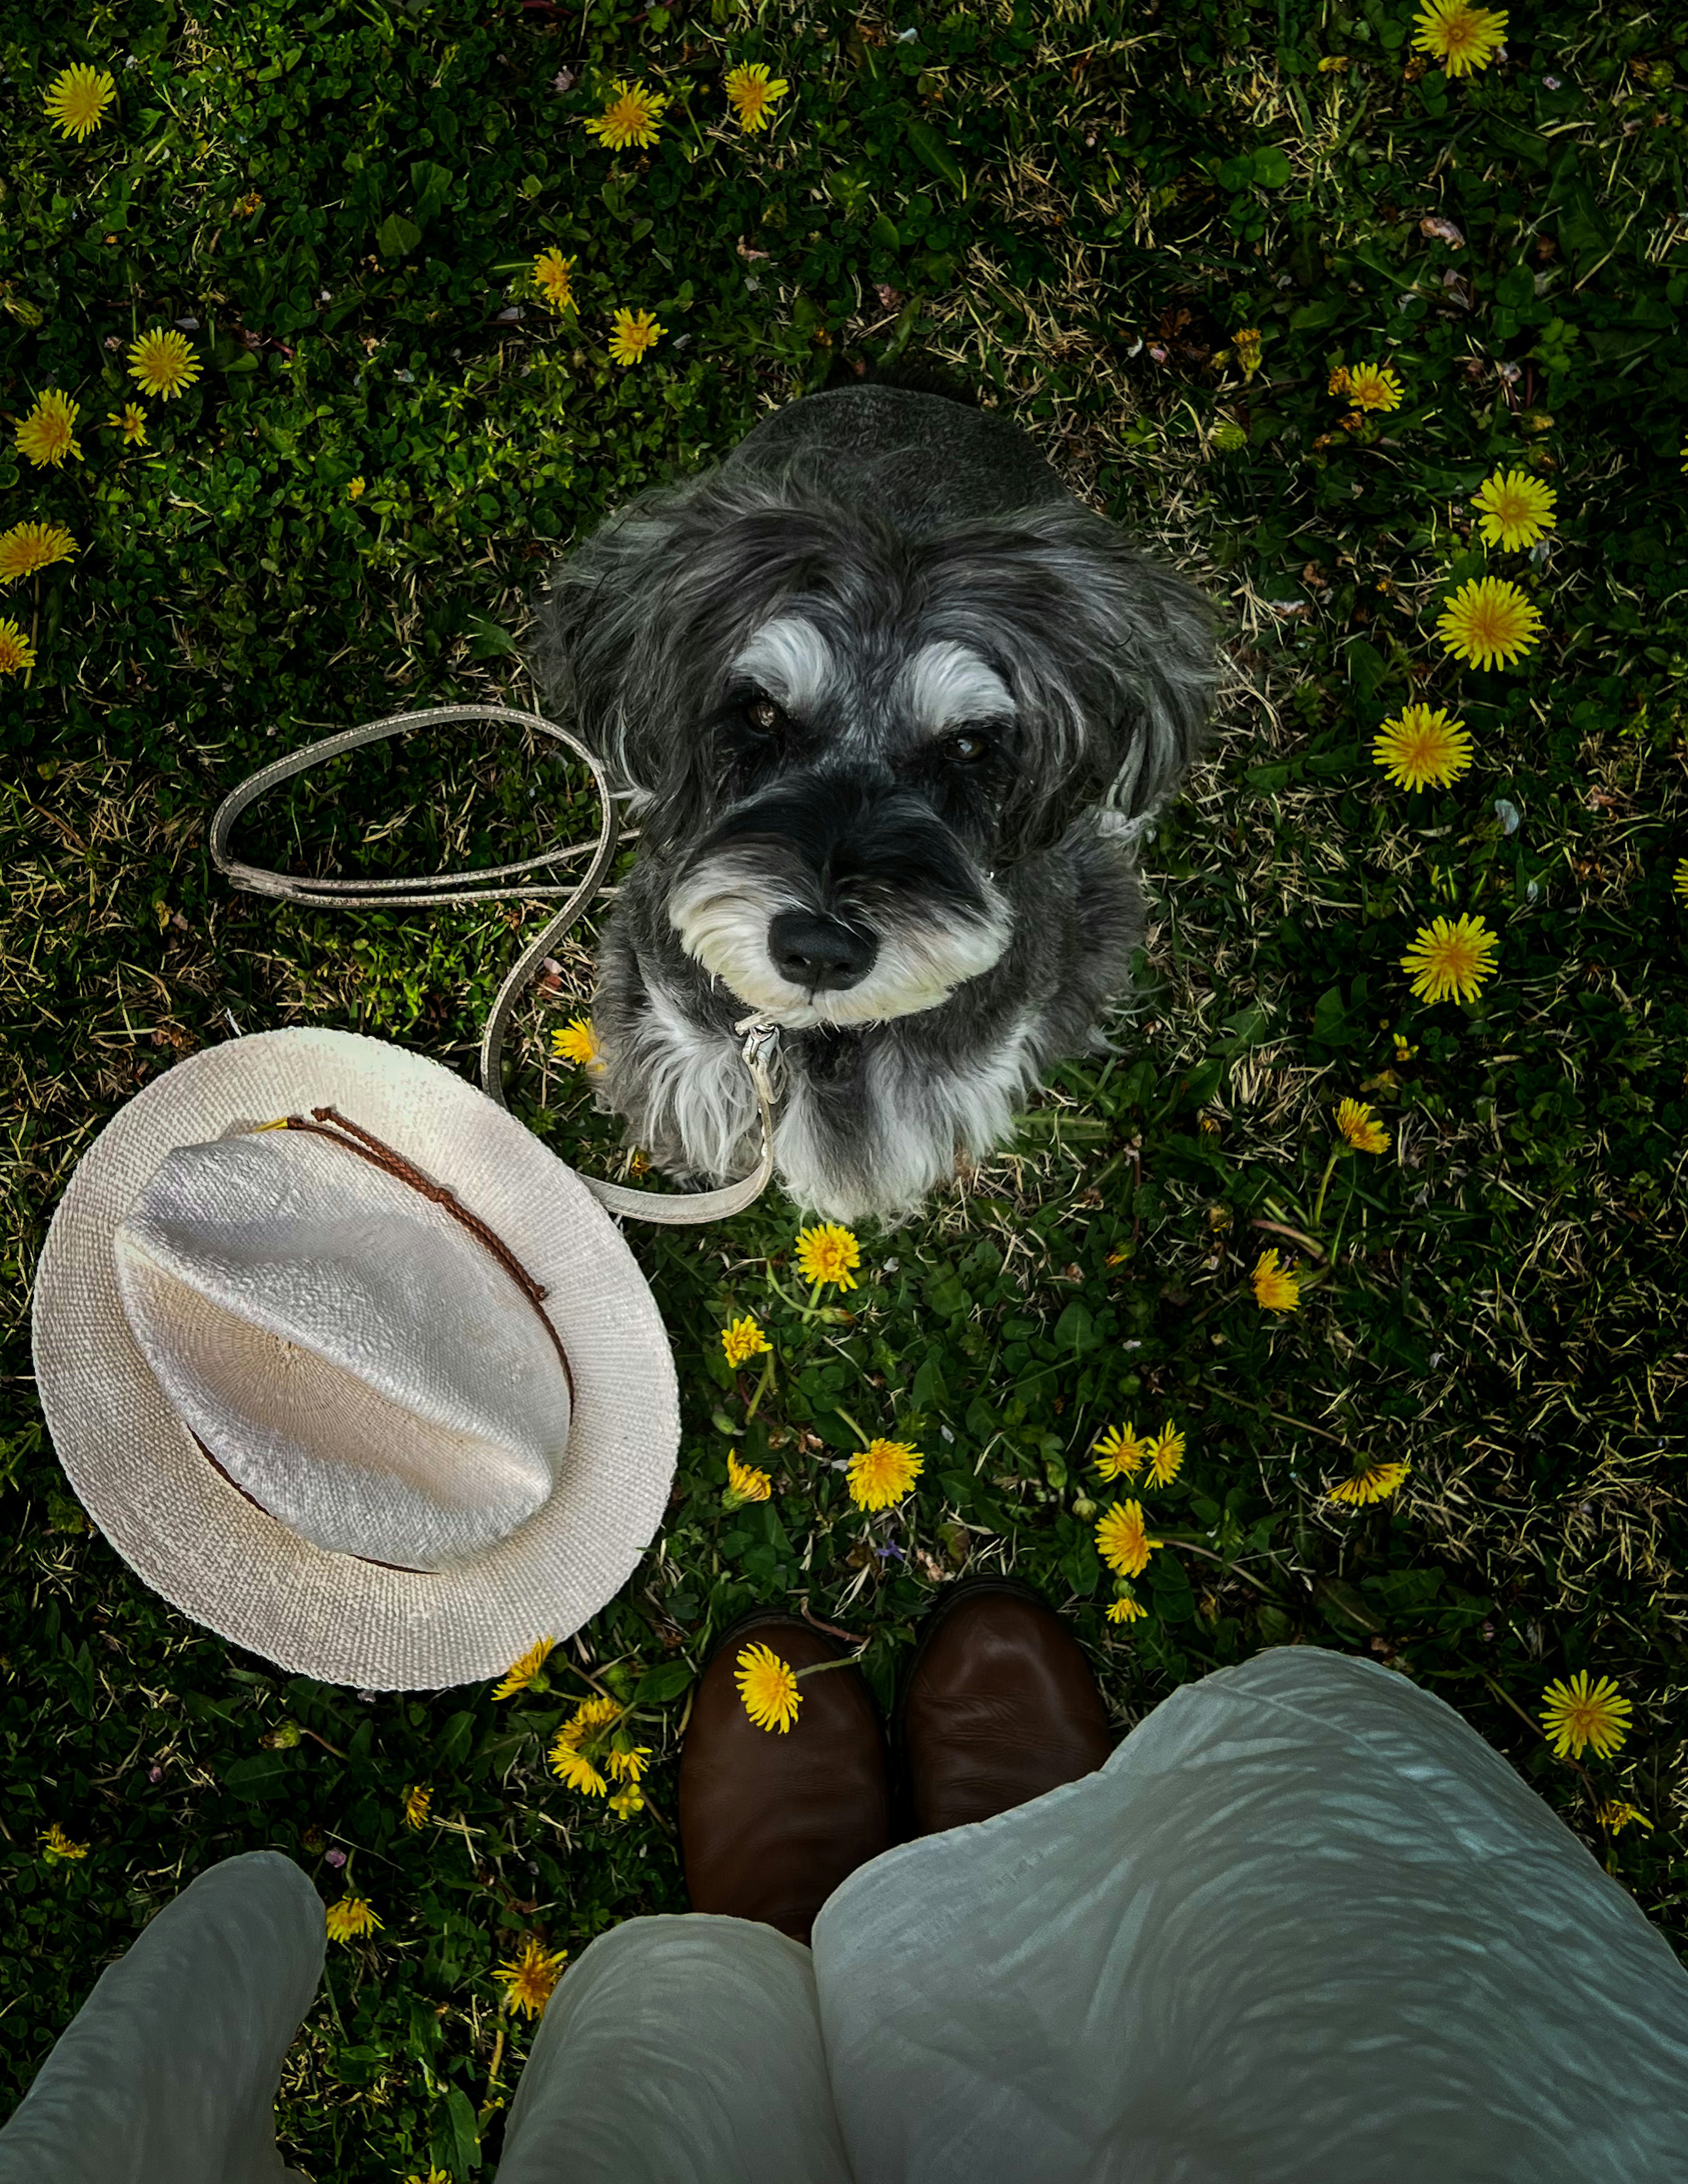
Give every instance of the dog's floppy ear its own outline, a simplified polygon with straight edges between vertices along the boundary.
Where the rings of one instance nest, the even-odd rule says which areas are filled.
[[[648,800],[664,793],[675,754],[652,714],[661,698],[651,687],[653,663],[671,655],[664,615],[688,509],[706,480],[694,479],[677,486],[654,488],[616,513],[554,569],[535,608],[535,631],[527,649],[528,666],[549,704],[603,758],[619,783]]]
[[[1049,845],[1085,806],[1104,802],[1131,818],[1143,817],[1174,791],[1201,747],[1217,677],[1217,618],[1202,593],[1181,576],[1140,554],[1114,524],[1077,502],[1050,503],[994,522],[953,530],[939,547],[933,575],[943,596],[945,629],[970,635],[1009,681],[1027,731],[1018,783],[1003,817],[1010,838],[1022,854]]]
[[[1147,816],[1173,795],[1207,742],[1213,694],[1217,679],[1218,617],[1206,595],[1184,577],[1137,551],[1120,531],[1099,518],[1098,568],[1092,582],[1092,611],[1102,620],[1108,675],[1104,696],[1102,762],[1112,770],[1105,802],[1132,820]]]

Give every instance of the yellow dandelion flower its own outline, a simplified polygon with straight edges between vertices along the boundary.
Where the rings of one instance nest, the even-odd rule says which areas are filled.
[[[1479,511],[1479,531],[1486,545],[1508,550],[1529,548],[1556,526],[1556,491],[1543,481],[1516,468],[1508,473],[1498,469],[1474,495],[1473,504]]]
[[[612,360],[625,366],[637,363],[667,330],[649,313],[620,309],[615,312],[609,350]]]
[[[723,1499],[723,1507],[729,1513],[749,1503],[766,1502],[771,1499],[772,1490],[772,1478],[766,1471],[740,1462],[735,1451],[730,1450],[727,1458],[728,1483]]]
[[[582,1794],[602,1797],[609,1792],[606,1779],[590,1758],[560,1733],[551,1747],[549,1761],[553,1771],[567,1787]]]
[[[81,1860],[88,1855],[88,1845],[77,1843],[70,1839],[58,1823],[55,1822],[38,1836],[43,1858],[49,1864]]]
[[[588,1018],[577,1016],[565,1027],[554,1031],[552,1034],[553,1052],[555,1056],[586,1067],[591,1067],[599,1059],[599,1050],[593,1024]]]
[[[454,2184],[449,2171],[444,2170],[432,2164],[426,2179],[417,2173],[413,2173],[405,2179],[405,2184]]]
[[[1248,327],[1238,331],[1232,337],[1233,348],[1235,359],[1245,380],[1251,380],[1260,369],[1262,361],[1262,333],[1258,328]]]
[[[1389,1498],[1397,1491],[1412,1468],[1407,1462],[1368,1462],[1361,1470],[1331,1490],[1331,1499],[1357,1507]]]
[[[1280,1312],[1298,1311],[1301,1301],[1298,1278],[1293,1268],[1280,1265],[1279,1250],[1273,1246],[1261,1253],[1251,1278],[1256,1300],[1262,1309]]]
[[[183,335],[175,330],[153,328],[141,336],[129,348],[129,370],[143,393],[162,399],[175,399],[200,376],[200,364]]]
[[[1146,1452],[1150,1459],[1145,1485],[1151,1487],[1164,1487],[1176,1478],[1184,1461],[1186,1445],[1185,1437],[1169,1420],[1157,1438],[1147,1446]]]
[[[755,1643],[742,1648],[736,1657],[735,1681],[748,1716],[755,1725],[770,1732],[787,1733],[796,1719],[802,1699],[792,1666],[765,1644]]]
[[[588,1747],[599,1742],[603,1732],[620,1719],[626,1709],[607,1697],[595,1697],[582,1703],[558,1731],[549,1756],[553,1770],[566,1786],[585,1794],[601,1797],[608,1793],[608,1780]]]
[[[653,1755],[652,1747],[628,1746],[611,1749],[606,1756],[606,1765],[610,1777],[619,1783],[637,1785],[643,1780]]]
[[[1684,858],[1677,866],[1673,883],[1674,890],[1681,895],[1685,901],[1688,903],[1688,858]]]
[[[1428,927],[1421,928],[1401,961],[1401,967],[1409,975],[1414,996],[1432,1004],[1450,998],[1474,1000],[1494,970],[1500,939],[1488,930],[1482,917],[1463,915],[1455,922],[1439,916]]]
[[[1410,1043],[1399,1033],[1394,1033],[1393,1037],[1396,1063],[1397,1067],[1404,1066],[1417,1057],[1420,1050],[1418,1046]]]
[[[785,80],[771,80],[768,68],[760,63],[738,66],[727,74],[724,87],[729,105],[747,134],[766,129],[773,118],[771,109],[775,102],[785,95],[790,87]]]
[[[666,95],[650,91],[642,84],[616,79],[610,100],[600,115],[586,120],[583,125],[604,149],[619,150],[632,143],[646,148],[655,142],[660,132],[660,119],[670,101]]]
[[[1356,410],[1388,412],[1399,409],[1404,398],[1404,386],[1392,369],[1372,363],[1352,366],[1348,372],[1347,398]]]
[[[1357,1150],[1375,1155],[1386,1153],[1391,1142],[1368,1103],[1345,1098],[1335,1109],[1338,1127],[1345,1140]]]
[[[857,1287],[853,1271],[861,1264],[859,1241],[849,1229],[830,1223],[800,1230],[796,1240],[798,1265],[803,1279],[812,1285],[831,1284],[844,1290]]]
[[[602,1696],[595,1696],[577,1706],[568,1726],[572,1732],[589,1732],[620,1719],[626,1709],[613,1699]]]
[[[411,1830],[420,1830],[426,1825],[431,1816],[432,1790],[430,1785],[411,1785],[407,1791],[403,1810],[404,1824]]]
[[[1450,654],[1482,669],[1498,663],[1509,666],[1538,644],[1543,622],[1540,611],[1518,587],[1503,578],[1467,580],[1444,606],[1437,621],[1437,634]]]
[[[553,247],[537,256],[532,270],[534,281],[553,309],[560,313],[570,308],[574,303],[571,276],[577,259],[574,257],[565,257],[559,248]]]
[[[1106,1618],[1111,1623],[1123,1624],[1147,1617],[1148,1611],[1127,1585],[1122,1583],[1118,1594],[1106,1612]]]
[[[1346,367],[1339,365],[1331,371],[1328,382],[1328,393],[1335,395],[1347,395],[1351,382],[1350,374]]]
[[[111,73],[80,64],[67,67],[52,81],[43,101],[43,110],[64,136],[84,139],[100,126],[117,94],[115,83]]]
[[[37,398],[33,407],[15,430],[14,444],[18,451],[36,467],[61,466],[68,455],[81,460],[82,454],[73,431],[81,405],[62,391],[54,387]]]
[[[747,1315],[730,1323],[721,1333],[721,1341],[727,1364],[735,1369],[756,1355],[772,1354],[772,1346],[755,1318]]]
[[[363,476],[358,476],[348,481],[346,488],[346,498],[348,502],[354,502],[362,497],[366,489],[366,482]]]
[[[547,1953],[538,1941],[529,1938],[517,1958],[496,1964],[493,1975],[505,1988],[504,2007],[512,2012],[519,2011],[532,2020],[542,2016],[560,1976],[569,1953],[565,1950]]]
[[[1428,0],[1428,4],[1414,16],[1413,47],[1439,60],[1448,75],[1456,76],[1487,68],[1504,40],[1508,18],[1507,11],[1490,11],[1469,5],[1467,0]]]
[[[1450,721],[1446,710],[1416,704],[1405,706],[1398,716],[1384,722],[1373,745],[1373,760],[1397,786],[1413,791],[1428,785],[1450,786],[1472,763],[1472,739],[1462,722]]]
[[[136,404],[128,404],[122,411],[108,413],[105,422],[108,426],[121,431],[126,445],[148,445],[145,412]]]
[[[543,1691],[549,1689],[549,1680],[543,1674],[544,1663],[557,1641],[548,1635],[537,1641],[510,1667],[491,1696],[496,1700],[510,1697],[524,1690],[532,1688]]]
[[[1622,1745],[1627,1734],[1632,1703],[1620,1694],[1618,1685],[1607,1677],[1591,1681],[1586,1671],[1578,1671],[1567,1682],[1556,1680],[1545,1690],[1540,1717],[1557,1757],[1579,1758],[1585,1748],[1591,1748],[1600,1758],[1607,1758]]]
[[[259,192],[254,190],[250,192],[237,201],[233,208],[234,217],[242,219],[250,218],[261,209],[265,201]]]
[[[1637,1808],[1624,1800],[1612,1799],[1606,1802],[1598,1809],[1596,1816],[1598,1825],[1615,1836],[1630,1824],[1635,1823],[1652,1832],[1655,1824]]]
[[[12,674],[30,670],[36,664],[37,655],[18,622],[8,617],[0,617],[0,675]]]
[[[1098,1553],[1117,1576],[1127,1578],[1139,1576],[1147,1566],[1151,1551],[1165,1544],[1148,1536],[1143,1507],[1135,1499],[1113,1504],[1097,1522],[1095,1536]]]
[[[349,1894],[325,1908],[327,1937],[331,1941],[347,1944],[355,1938],[381,1930],[383,1924],[368,1901],[359,1896]]]
[[[1123,1429],[1110,1426],[1092,1447],[1098,1459],[1096,1468],[1105,1479],[1136,1478],[1154,1444],[1137,1438],[1133,1424],[1128,1421]]]
[[[873,1439],[866,1450],[856,1451],[850,1461],[845,1480],[852,1500],[862,1510],[875,1511],[892,1506],[906,1496],[924,1468],[924,1457],[910,1445],[883,1439]]]
[[[0,583],[8,584],[75,554],[79,549],[72,536],[59,525],[25,522],[16,525],[0,534]]]

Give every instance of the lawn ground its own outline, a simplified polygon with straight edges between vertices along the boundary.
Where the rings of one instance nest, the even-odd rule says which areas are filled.
[[[1061,1603],[1092,1652],[1122,1732],[1179,1682],[1292,1639],[1370,1654],[1455,1704],[1685,1942],[1685,1126],[1688,1126],[1688,717],[1683,708],[1688,57],[1666,11],[1514,7],[1503,53],[1455,80],[1413,49],[1408,1],[867,7],[472,4],[114,4],[0,14],[0,522],[62,525],[77,551],[0,592],[35,664],[0,678],[7,1167],[0,1971],[8,2103],[110,1958],[195,1871],[237,1850],[273,1844],[376,1908],[379,1932],[339,1945],[283,2083],[284,2145],[307,2173],[339,2184],[489,2169],[528,2036],[493,1974],[529,1940],[575,1953],[621,1918],[680,1905],[671,1768],[689,1684],[716,1630],[752,1602],[790,1602],[859,1636],[883,1698],[933,1589],[957,1570],[1016,1569]],[[720,457],[758,415],[849,362],[939,364],[1033,433],[1078,490],[1207,585],[1225,616],[1227,671],[1214,749],[1145,849],[1154,916],[1112,1055],[1061,1072],[1008,1150],[895,1234],[863,1232],[860,1284],[822,1321],[790,1303],[797,1211],[777,1197],[703,1235],[635,1234],[677,1351],[685,1430],[669,1519],[632,1583],[551,1663],[549,1690],[370,1698],[287,1678],[175,1616],[89,1529],[51,1454],[29,1379],[27,1288],[48,1214],[82,1149],[140,1084],[228,1029],[324,1022],[405,1041],[471,1074],[480,1020],[532,910],[328,916],[235,894],[207,868],[208,815],[235,779],[291,744],[401,706],[465,697],[532,703],[521,654],[532,594],[554,555],[640,487]],[[504,858],[591,816],[582,781],[496,734],[381,749],[265,813],[257,851],[371,873]],[[581,1166],[626,1162],[550,1035],[590,999],[589,933],[525,1012],[521,1111]],[[622,1818],[555,1780],[544,1753],[593,1676],[635,1704],[657,1757],[644,1809]],[[1515,583],[1540,614],[1540,639],[1508,669],[1463,666],[1435,633],[1449,596],[1486,577]],[[1398,788],[1371,756],[1379,725],[1410,703],[1448,709],[1470,731],[1473,764],[1448,788]],[[1471,1000],[1416,1000],[1401,959],[1421,927],[1469,913],[1499,938],[1494,972]],[[1579,1671],[1613,1680],[1632,1709],[1616,1748],[1557,1757],[1540,1723],[1547,1685]],[[1166,1540],[1135,1588],[1146,1615],[1113,1624],[1095,1518],[1128,1490]],[[911,1499],[871,1518],[851,1507],[839,1470],[863,1431],[914,1443],[926,1466]],[[1502,467],[1552,486],[1557,523],[1532,549],[1485,545],[1473,495]],[[1162,1489],[1103,1483],[1092,1444],[1125,1423],[1185,1435],[1183,1468]],[[649,149],[606,150],[586,129],[621,78],[670,99]],[[177,399],[143,396],[126,370],[137,337],[179,326],[199,370]],[[118,98],[81,141],[42,112],[59,70],[110,70]],[[38,465],[13,440],[48,389],[79,403],[78,455]],[[722,95],[727,70],[760,61],[788,85],[768,131],[746,133]],[[751,1312],[775,1346],[769,1387],[727,1368],[720,1329]],[[1301,1269],[1300,1310],[1262,1310],[1249,1273],[1268,1245]],[[1394,372],[1399,406],[1356,413],[1331,379],[1370,364]],[[637,365],[609,359],[613,313],[648,309],[666,331]],[[772,1500],[722,1512],[728,1447],[771,1473]],[[1332,1110],[1371,1105],[1388,1150],[1344,1150]],[[1384,1499],[1350,1505],[1332,1490],[1377,1462],[1411,1467]],[[532,274],[547,248],[572,259],[572,305],[553,309]],[[144,443],[104,421],[137,404]]]

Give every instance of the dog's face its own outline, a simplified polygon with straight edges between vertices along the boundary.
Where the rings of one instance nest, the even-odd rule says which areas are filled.
[[[700,838],[683,858],[668,897],[669,915],[687,952],[765,1019],[791,1028],[883,1021],[930,1009],[995,963],[1010,940],[1011,920],[993,873],[1002,848],[1000,819],[1017,766],[1017,712],[1012,690],[989,661],[960,642],[891,628],[854,632],[822,604],[780,608],[734,652],[702,736],[719,788]]]
[[[647,846],[663,859],[672,928],[695,962],[765,1019],[790,1028],[881,1022],[933,1008],[998,961],[1013,935],[1003,878],[1017,861],[1045,849],[1117,781],[1127,810],[1144,810],[1183,772],[1205,710],[1212,632],[1189,588],[1131,554],[1108,524],[1075,504],[911,541],[861,509],[720,475],[642,504],[588,543],[556,579],[549,630],[552,679],[564,683],[587,733],[636,786]]]

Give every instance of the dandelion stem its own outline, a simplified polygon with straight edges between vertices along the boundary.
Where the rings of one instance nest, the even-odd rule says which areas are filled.
[[[832,1669],[855,1665],[863,1656],[867,1649],[865,1644],[856,1653],[808,1665],[792,1670],[794,1680],[799,1681],[807,1677]]]
[[[811,1291],[807,1306],[785,1290],[770,1269],[766,1275],[768,1286],[783,1302],[797,1313],[806,1325],[816,1317],[816,1301],[821,1285],[818,1282]]]
[[[1249,1224],[1258,1228],[1283,1235],[1298,1243],[1318,1258],[1323,1259],[1328,1256],[1323,1246],[1310,1235],[1284,1223],[1251,1217]]]
[[[853,1646],[865,1646],[866,1642],[857,1635],[823,1621],[813,1614],[805,1598],[799,1604],[799,1610],[804,1618],[815,1627]]]
[[[850,1429],[856,1435],[863,1448],[866,1447],[872,1437],[866,1433],[855,1418],[839,1407],[833,1406],[834,1412]]]
[[[760,1401],[771,1385],[774,1369],[775,1356],[771,1348],[766,1358],[759,1381],[747,1407],[745,1422],[747,1426],[754,1418]]]
[[[1316,1231],[1318,1228],[1329,1184],[1342,1149],[1340,1144],[1332,1150],[1324,1170],[1312,1214],[1311,1225]]]
[[[583,1680],[601,1696],[610,1700],[627,1711],[623,1702],[582,1666],[565,1658],[564,1665]]]

